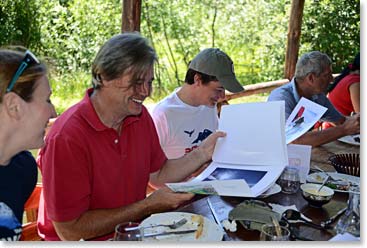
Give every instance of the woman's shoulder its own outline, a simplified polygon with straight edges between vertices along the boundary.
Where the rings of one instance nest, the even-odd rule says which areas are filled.
[[[11,162],[15,167],[20,168],[28,173],[36,171],[37,165],[36,161],[31,152],[27,151],[21,151],[12,158]]]
[[[342,85],[350,86],[348,85],[355,83],[360,83],[360,74],[350,74],[348,75],[341,80],[339,84]]]
[[[30,160],[34,161],[35,160],[31,152],[29,151],[25,151],[27,150],[23,151],[22,151],[15,155],[13,158],[21,160]]]

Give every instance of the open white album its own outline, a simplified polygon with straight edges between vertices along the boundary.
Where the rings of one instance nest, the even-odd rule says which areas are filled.
[[[226,137],[218,139],[212,158],[212,162],[204,171],[191,181],[180,183],[169,183],[166,185],[176,192],[191,192],[199,194],[214,194],[232,196],[251,197],[255,197],[264,192],[273,185],[282,172],[284,168],[288,163],[287,150],[285,138],[285,113],[283,101],[275,101],[271,102],[247,103],[222,106],[221,117],[219,121],[219,130],[226,132]]]
[[[226,137],[218,139],[212,158],[212,163],[200,174],[190,181],[179,183],[167,183],[167,186],[176,192],[190,192],[198,194],[214,194],[230,196],[251,197],[257,197],[271,187],[281,174],[285,166],[299,166],[303,182],[304,174],[308,174],[310,159],[310,147],[297,145],[286,146],[291,142],[312,128],[325,112],[326,108],[302,97],[285,123],[285,109],[283,101],[277,101],[228,105],[222,107],[218,129],[227,133]],[[288,159],[288,149],[293,156]],[[296,158],[302,164],[294,163]]]

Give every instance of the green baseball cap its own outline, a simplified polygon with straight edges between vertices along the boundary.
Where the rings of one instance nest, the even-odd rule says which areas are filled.
[[[233,93],[240,92],[244,90],[243,86],[237,81],[234,71],[234,66],[232,61],[230,57],[218,48],[208,48],[203,50],[197,55],[195,57],[189,64],[189,68],[194,70],[211,76],[215,76],[219,81],[224,88],[229,91]]]

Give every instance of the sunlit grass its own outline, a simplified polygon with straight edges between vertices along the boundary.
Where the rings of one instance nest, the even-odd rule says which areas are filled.
[[[57,114],[59,115],[65,111],[68,108],[82,99],[85,94],[86,90],[91,86],[91,78],[90,74],[82,71],[72,72],[67,74],[59,75],[56,73],[51,73],[50,77],[50,81],[53,93],[51,99],[56,109]]]
[[[231,100],[228,102],[231,104],[245,103],[252,102],[266,102],[268,97],[269,93],[262,93],[260,94],[256,94],[248,96],[246,96]]]
[[[53,96],[52,98],[52,102],[55,107],[57,114],[58,115],[62,114],[64,111],[73,105],[81,100],[83,98],[66,98],[58,96]]]

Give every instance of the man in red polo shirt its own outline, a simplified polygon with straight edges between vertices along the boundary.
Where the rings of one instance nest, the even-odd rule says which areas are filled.
[[[198,149],[179,159],[168,160],[161,148],[154,124],[147,110],[142,104],[144,100],[151,92],[153,77],[153,66],[156,59],[156,53],[143,37],[134,33],[125,33],[114,36],[104,44],[98,53],[92,65],[92,77],[93,89],[87,90],[84,99],[63,113],[55,122],[46,139],[46,144],[40,153],[39,161],[43,177],[43,195],[41,199],[38,226],[40,234],[45,240],[74,240],[87,239],[105,240],[110,238],[117,224],[128,221],[138,221],[154,213],[167,211],[176,208],[184,202],[192,198],[192,194],[175,193],[164,187],[145,198],[146,188],[151,174],[155,172],[154,179],[156,183],[162,185],[166,182],[179,182],[195,171],[211,158],[217,138],[225,135],[221,132],[216,132],[206,139]]]

